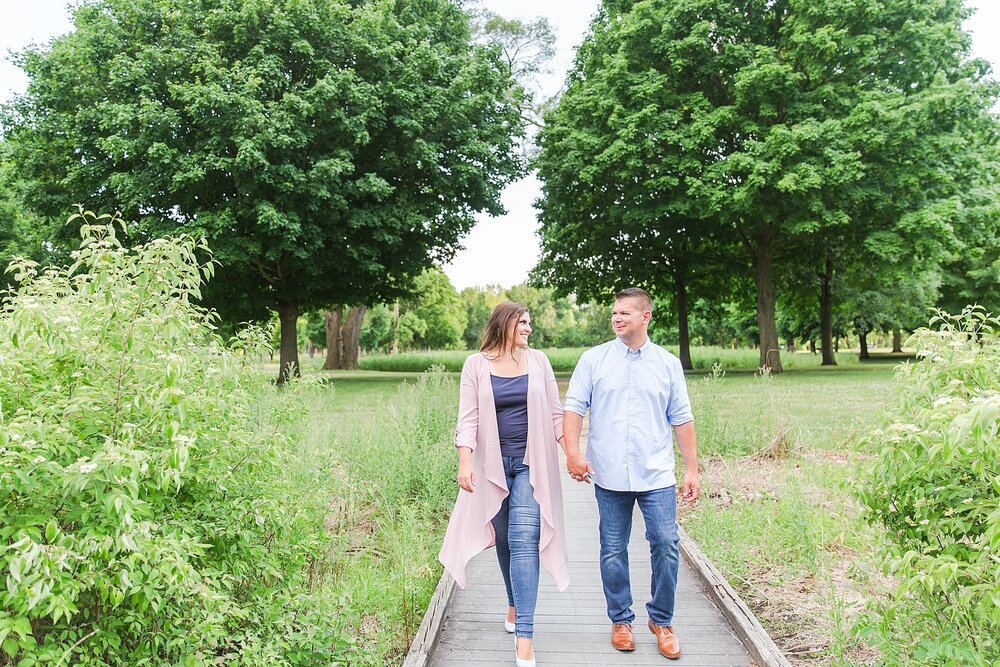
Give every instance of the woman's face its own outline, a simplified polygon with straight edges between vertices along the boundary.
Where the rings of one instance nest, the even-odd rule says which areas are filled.
[[[515,348],[520,348],[527,347],[528,343],[527,339],[532,330],[530,324],[530,313],[526,311],[518,318],[512,320],[508,326],[507,337]]]

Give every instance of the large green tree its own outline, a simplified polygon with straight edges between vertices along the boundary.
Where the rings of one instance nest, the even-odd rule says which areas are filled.
[[[517,87],[497,48],[473,44],[467,14],[450,0],[84,0],[74,11],[75,30],[45,46],[24,51],[17,60],[30,77],[29,90],[7,109],[3,126],[21,177],[31,183],[26,196],[42,211],[58,219],[78,200],[96,209],[122,211],[138,237],[187,231],[206,236],[221,266],[205,297],[227,318],[263,318],[268,309],[278,311],[281,327],[281,380],[297,365],[296,320],[300,311],[337,304],[391,300],[411,289],[413,279],[435,261],[447,261],[479,211],[500,213],[499,191],[523,170],[515,145],[522,130]]]
[[[754,271],[761,364],[781,371],[775,314],[776,257],[787,245],[821,237],[850,238],[851,227],[867,227],[863,242],[878,243],[875,230],[918,250],[914,257],[941,256],[952,235],[956,174],[973,166],[966,161],[968,119],[979,117],[992,102],[983,64],[967,61],[969,38],[960,28],[966,13],[960,0],[930,3],[901,0],[607,0],[594,21],[557,109],[548,115],[541,139],[543,254],[569,256],[581,243],[571,227],[588,224],[587,235],[604,238],[609,250],[626,259],[628,272],[644,271],[649,282],[659,282],[650,255],[661,255],[669,266],[681,259],[697,262],[703,238],[737,242]],[[645,218],[622,236],[617,220],[637,215]],[[553,272],[565,272],[570,261],[556,261]],[[823,263],[823,252],[808,250],[817,264]],[[575,175],[560,165],[569,160],[577,167]]]
[[[541,223],[542,257],[533,277],[537,282],[554,285],[562,293],[575,293],[583,299],[606,300],[623,286],[634,285],[671,293],[676,314],[682,362],[690,369],[687,305],[705,284],[697,278],[720,275],[705,270],[704,259],[710,255],[706,230],[685,195],[685,171],[705,158],[698,146],[676,132],[682,104],[657,73],[639,65],[643,40],[631,31],[643,29],[635,20],[627,26],[613,18],[607,6],[596,18],[569,77],[569,84],[558,103],[548,114],[539,137],[540,153],[536,162],[543,185],[543,196],[537,203]]]
[[[437,267],[432,267],[421,274],[417,279],[412,297],[401,304],[402,317],[407,321],[400,323],[409,325],[414,333],[408,342],[414,347],[426,349],[459,349],[465,346],[463,337],[468,323],[466,310],[461,297],[442,270]]]

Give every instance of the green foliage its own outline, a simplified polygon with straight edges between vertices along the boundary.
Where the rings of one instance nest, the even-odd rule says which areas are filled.
[[[467,14],[451,0],[259,0],[249,3],[226,0],[86,0],[74,9],[74,31],[16,57],[30,79],[28,91],[5,110],[2,127],[30,202],[48,215],[61,217],[75,201],[122,212],[137,224],[133,233],[155,236],[183,231],[207,238],[221,263],[216,277],[205,289],[206,300],[229,320],[265,319],[267,310],[282,310],[284,325],[293,327],[300,310],[393,299],[408,292],[414,278],[435,261],[447,261],[475,222],[475,212],[501,213],[500,191],[524,170],[516,142],[523,129],[518,106],[519,88],[495,48],[473,44]],[[282,346],[283,364],[294,363],[295,344]]]
[[[305,565],[327,543],[322,531],[324,504],[305,489],[287,485],[283,469],[294,462],[295,393],[277,391],[256,369],[267,335],[251,328],[225,344],[213,333],[212,316],[194,304],[215,264],[197,261],[208,248],[187,236],[127,249],[118,244],[119,221],[84,213],[79,217],[83,241],[71,267],[40,269],[33,262],[19,258],[7,269],[18,285],[0,314],[0,566],[6,581],[0,592],[0,664],[72,664],[76,665],[173,664],[313,665],[349,661],[350,648],[339,628],[335,604],[309,596]]]
[[[870,522],[885,529],[887,571],[899,580],[899,591],[872,630],[903,664],[913,660],[932,665],[991,665],[1000,659],[1000,573],[996,560],[1000,545],[1000,449],[997,445],[1000,418],[1000,321],[977,307],[968,307],[959,315],[940,314],[931,320],[931,328],[918,329],[912,339],[922,360],[902,367],[898,373],[897,402],[887,413],[883,427],[870,433],[866,444],[878,455],[870,474],[861,483],[859,493]],[[900,642],[900,625],[917,623],[926,630],[923,638]]]
[[[393,337],[394,317],[392,308],[382,303],[366,310],[364,322],[360,331],[359,344],[363,350],[383,350],[391,347]]]
[[[466,349],[473,350],[478,349],[485,326],[493,307],[503,299],[504,290],[498,288],[483,288],[467,287],[461,291],[460,296],[465,308],[467,321],[466,328],[463,334],[463,339]]]
[[[408,319],[405,324],[401,321],[401,342],[406,338],[411,347],[430,349],[453,349],[461,347],[467,322],[461,299],[448,278],[439,267],[431,267],[416,278],[414,288],[414,298],[406,304],[403,316]],[[410,330],[411,334],[404,334],[404,326]]]
[[[0,140],[0,266],[5,267],[14,256],[25,255],[37,260],[44,257],[42,239],[38,237],[43,226],[39,218],[23,201],[21,195],[21,187],[14,164],[8,159],[9,148],[5,141]],[[10,287],[9,275],[0,276],[0,291]]]

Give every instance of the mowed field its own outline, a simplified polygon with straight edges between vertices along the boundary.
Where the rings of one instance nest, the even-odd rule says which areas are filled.
[[[704,496],[696,506],[681,509],[681,523],[723,571],[795,665],[877,665],[877,656],[852,631],[865,609],[864,601],[885,595],[888,589],[872,556],[879,538],[861,519],[851,492],[868,458],[857,442],[874,425],[892,393],[892,361],[835,368],[807,367],[771,377],[745,372],[692,372],[687,379],[698,426]],[[435,556],[454,494],[455,455],[450,440],[457,403],[457,374],[443,371],[421,380],[418,372],[310,372],[321,381],[308,391],[309,447],[339,481],[329,529],[339,532],[332,555],[337,575],[325,581],[357,624],[356,664],[398,665],[441,572]],[[570,374],[557,374],[563,393]]]

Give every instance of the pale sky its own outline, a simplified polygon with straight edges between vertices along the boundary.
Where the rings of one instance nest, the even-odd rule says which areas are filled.
[[[444,270],[456,288],[492,284],[508,287],[525,281],[539,254],[536,213],[531,204],[540,194],[540,185],[536,178],[530,176],[506,188],[502,199],[508,214],[497,218],[481,216],[477,225],[463,243],[464,247]],[[0,64],[0,100],[6,101],[13,95],[24,91],[28,80],[6,57],[9,52],[19,50],[32,43],[42,43],[71,29],[66,0],[0,0],[0,53],[5,57]],[[482,0],[482,5],[499,14],[512,18],[547,17],[557,32],[557,53],[551,75],[542,80],[544,95],[557,93],[572,61],[575,48],[582,39],[600,0]],[[1000,0],[966,0],[966,5],[977,10],[966,26],[973,34],[974,55],[992,62],[995,72],[1000,72],[1000,41],[994,37],[1000,33]]]

